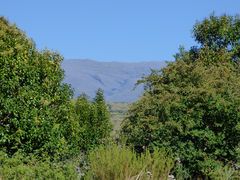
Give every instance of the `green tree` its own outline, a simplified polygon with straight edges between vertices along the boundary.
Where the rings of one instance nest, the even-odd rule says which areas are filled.
[[[77,137],[77,141],[78,147],[81,147],[81,150],[85,150],[85,151],[91,148],[93,143],[92,140],[91,133],[93,133],[91,129],[92,125],[91,126],[92,108],[92,104],[86,94],[81,94],[77,99],[77,100],[75,103],[75,109],[76,119],[79,125],[79,129]]]
[[[0,82],[0,148],[9,154],[13,154],[19,150],[28,153],[44,154],[53,156],[64,153],[68,147],[68,140],[73,131],[74,126],[71,125],[72,120],[70,117],[70,99],[72,96],[72,92],[68,85],[62,83],[64,75],[60,65],[63,58],[57,53],[46,50],[42,51],[38,51],[35,46],[33,41],[14,25],[11,24],[1,16],[0,21]]]
[[[103,91],[100,88],[96,93],[96,95],[93,101],[90,101],[88,97],[84,94],[80,95],[77,100],[75,106],[75,110],[77,118],[79,123],[79,127],[81,127],[81,130],[79,131],[79,135],[77,136],[78,140],[79,147],[81,147],[85,151],[95,147],[98,145],[102,144],[109,138],[111,130],[112,130],[111,127],[109,111],[104,99]]]
[[[230,51],[240,50],[239,49],[240,41],[239,43],[240,35],[240,20],[239,16],[229,16],[225,15],[217,17],[213,13],[210,17],[205,19],[201,22],[196,23],[195,27],[194,25],[193,33],[195,40],[203,46],[207,46],[211,48],[211,49],[218,50],[222,48],[226,48]]]
[[[96,95],[94,99],[93,104],[95,106],[96,110],[97,118],[96,127],[95,132],[96,130],[96,134],[98,138],[99,139],[104,139],[108,137],[109,137],[110,133],[112,129],[112,126],[110,122],[110,115],[107,104],[106,103],[104,98],[104,94],[102,89],[98,89],[96,93]]]
[[[163,147],[168,148],[179,158],[186,172],[189,172],[191,176],[208,176],[210,172],[223,164],[234,164],[239,162],[240,128],[240,115],[239,111],[240,103],[240,74],[238,62],[239,54],[235,52],[239,46],[240,38],[239,17],[224,16],[219,17],[211,16],[202,22],[198,23],[194,26],[194,35],[196,40],[200,43],[200,47],[194,47],[189,51],[185,51],[182,47],[176,57],[176,61],[168,64],[166,68],[154,71],[148,76],[138,82],[145,84],[145,91],[143,95],[137,102],[133,104],[122,126],[122,135],[127,137],[127,143],[134,145],[136,150],[141,152],[146,148]]]

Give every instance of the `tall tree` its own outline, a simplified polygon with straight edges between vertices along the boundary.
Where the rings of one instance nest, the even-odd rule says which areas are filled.
[[[1,150],[4,150],[10,154],[20,150],[26,153],[32,153],[54,155],[64,152],[68,146],[67,137],[71,136],[71,130],[65,127],[70,127],[69,108],[70,99],[72,96],[72,92],[68,85],[62,83],[64,75],[60,65],[63,58],[59,54],[48,50],[40,51],[37,50],[33,41],[14,25],[10,24],[5,18],[1,17],[0,22],[0,95],[0,144]]]
[[[139,82],[145,84],[145,90],[144,94],[137,102],[133,104],[129,112],[128,116],[123,123],[122,130],[122,134],[127,137],[127,143],[133,144],[138,151],[143,151],[145,147],[153,148],[156,147],[167,147],[178,157],[186,170],[193,176],[207,176],[216,166],[229,163],[234,164],[240,161],[240,115],[239,111],[240,103],[240,75],[239,66],[237,61],[240,57],[235,50],[239,46],[240,38],[239,17],[223,16],[219,17],[211,16],[202,22],[198,23],[194,26],[194,31],[195,39],[202,44],[200,47],[194,47],[189,51],[185,51],[182,47],[176,57],[176,61],[169,63],[167,67],[161,70],[152,71],[151,75],[144,78]]]
[[[96,95],[94,101],[94,105],[96,109],[97,116],[97,120],[96,124],[97,130],[96,128],[97,135],[100,139],[109,137],[110,133],[112,129],[112,126],[110,120],[110,115],[107,104],[106,103],[104,97],[104,93],[102,89],[98,89],[96,93]]]
[[[109,138],[112,126],[111,127],[109,111],[105,101],[103,92],[100,88],[96,93],[96,95],[93,101],[90,101],[88,97],[84,94],[80,95],[77,100],[75,106],[75,110],[79,124],[79,127],[81,127],[81,131],[80,131],[78,136],[79,142],[79,147],[81,147],[83,151],[84,150],[88,150],[95,147],[100,144],[104,143],[107,138]]]

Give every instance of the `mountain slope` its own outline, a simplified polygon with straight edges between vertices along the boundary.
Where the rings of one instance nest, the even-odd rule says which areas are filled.
[[[106,100],[112,102],[131,102],[136,100],[141,94],[143,90],[143,87],[138,87],[134,90],[135,83],[142,77],[149,74],[151,69],[158,69],[163,67],[166,63],[162,61],[150,62],[127,63],[125,62],[99,62],[91,60],[63,60],[62,66],[65,71],[65,82],[71,84],[75,91],[75,96],[76,96],[83,92],[87,94],[91,97],[94,97],[95,91],[99,88],[103,89],[105,93]]]

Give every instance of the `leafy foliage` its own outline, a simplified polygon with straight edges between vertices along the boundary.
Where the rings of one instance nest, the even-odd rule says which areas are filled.
[[[240,39],[240,21],[238,17],[224,16],[218,17],[212,16],[200,23],[197,23],[194,27],[194,31],[195,39],[200,43],[200,47],[192,47],[190,51],[185,51],[182,47],[176,57],[176,61],[169,63],[167,67],[160,71],[152,71],[151,75],[146,77],[138,83],[145,83],[145,91],[140,100],[133,104],[122,126],[122,134],[127,137],[127,143],[133,144],[138,151],[143,151],[145,147],[165,147],[171,149],[175,156],[179,158],[185,170],[189,172],[192,177],[206,176],[222,163],[225,164],[229,163],[234,164],[239,161],[240,129],[240,115],[239,111],[240,103],[240,85],[239,56],[238,52]]]
[[[227,49],[235,53],[239,56],[239,49],[240,41],[239,43],[240,35],[240,20],[239,16],[235,16],[235,17],[225,15],[218,17],[213,14],[209,18],[204,20],[204,21],[197,23],[194,27],[193,33],[196,41],[202,45],[203,46],[207,46],[215,50],[219,50],[223,48]]]
[[[75,165],[77,164],[73,161],[69,161],[56,163],[53,163],[48,160],[41,161],[37,160],[38,159],[33,156],[25,157],[18,153],[15,153],[15,155],[11,157],[8,157],[6,153],[0,152],[0,179],[24,179],[28,180],[35,179],[58,179],[56,180],[62,179],[60,180],[69,179],[77,179],[80,177],[79,176],[75,170]]]
[[[23,32],[3,18],[0,18],[0,80],[1,78],[0,88],[0,179],[74,179],[78,178],[74,163],[64,160],[76,154],[79,154],[81,150],[88,150],[104,142],[109,136],[111,129],[110,119],[108,109],[105,102],[102,89],[97,91],[95,99],[91,102],[84,96],[79,97],[76,104],[71,100],[72,96],[72,91],[70,87],[62,82],[64,75],[61,65],[62,57],[58,54],[47,50],[41,51],[37,50],[32,40],[28,39]]]
[[[0,77],[1,81],[0,86],[0,146],[2,150],[12,154],[19,150],[28,153],[44,154],[52,156],[63,154],[68,150],[68,137],[72,134],[70,112],[70,99],[72,95],[71,89],[67,85],[62,83],[64,75],[60,65],[62,58],[59,54],[46,50],[39,52],[36,48],[32,40],[28,39],[25,34],[14,25],[12,25],[1,16],[0,21]]]
[[[104,98],[103,92],[100,88],[96,93],[96,95],[93,101],[92,102],[88,100],[88,97],[84,94],[79,96],[76,102],[75,107],[76,119],[79,123],[79,127],[81,127],[78,138],[80,141],[78,143],[81,148],[81,150],[87,150],[96,147],[96,146],[104,143],[110,137],[110,133],[112,129],[112,126],[110,122],[110,116],[107,105],[106,104]]]

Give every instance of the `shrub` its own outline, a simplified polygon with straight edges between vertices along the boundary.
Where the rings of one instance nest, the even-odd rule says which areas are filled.
[[[156,150],[152,153],[148,150],[140,155],[135,152],[127,147],[122,147],[115,145],[109,146],[101,146],[90,153],[88,157],[89,161],[89,166],[90,170],[87,173],[85,179],[96,179],[103,180],[112,179],[116,180],[133,179],[145,179],[149,178],[154,179],[168,179],[168,176],[173,166],[174,162],[167,152],[162,149],[160,150]]]
[[[232,167],[228,165],[224,165],[226,166],[219,166],[213,171],[209,173],[209,177],[214,180],[238,180],[240,176],[240,171],[238,170],[236,170]]]
[[[72,161],[61,162],[55,163],[57,162],[51,162],[47,159],[40,161],[35,158],[31,156],[26,157],[18,153],[16,153],[13,157],[9,158],[6,153],[0,152],[0,179],[24,179],[28,180],[35,179],[62,179],[60,180],[69,179],[78,179],[79,177],[77,173],[75,163]]]

